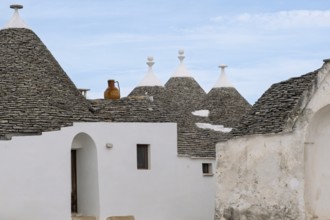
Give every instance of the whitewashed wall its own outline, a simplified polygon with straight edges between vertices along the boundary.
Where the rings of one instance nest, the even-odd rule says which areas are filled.
[[[218,219],[229,219],[231,218],[235,220],[247,218],[252,215],[254,217],[250,219],[303,219],[304,205],[303,195],[304,193],[304,185],[302,181],[304,177],[304,163],[303,165],[304,152],[301,146],[304,141],[289,134],[281,136],[256,136],[236,139],[222,144],[217,145],[218,170],[217,183],[217,214]]]
[[[330,164],[330,86],[329,63],[326,63],[321,70],[318,80],[318,85],[311,100],[307,104],[306,108],[296,123],[292,132],[279,134],[259,135],[254,135],[237,138],[217,144],[217,175],[216,180],[217,184],[216,203],[216,219],[230,219],[234,220],[243,219],[304,219],[309,220],[314,219],[325,220],[330,218],[330,174],[329,170]]]
[[[82,214],[98,215],[100,220],[112,215],[134,215],[137,220],[186,220],[212,220],[214,215],[214,207],[215,187],[213,177],[202,175],[202,162],[213,163],[214,160],[206,159],[194,159],[177,157],[177,137],[176,124],[172,123],[77,123],[72,127],[64,128],[60,131],[47,132],[40,136],[15,137],[10,141],[0,141],[0,173],[1,177],[0,186],[0,219],[17,220],[37,220],[41,219],[66,220],[71,219],[71,190],[70,157],[71,149],[77,149],[78,168],[78,208]],[[136,144],[150,144],[151,170],[137,170],[136,159]],[[113,147],[107,148],[106,143],[111,143]],[[79,192],[79,187],[85,190]]]

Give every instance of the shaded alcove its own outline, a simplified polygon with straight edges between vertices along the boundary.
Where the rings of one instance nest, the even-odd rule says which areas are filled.
[[[77,198],[77,212],[84,215],[94,216],[98,217],[100,212],[99,192],[98,177],[98,166],[97,153],[96,146],[92,138],[88,134],[82,133],[78,133],[74,138],[72,142],[71,152],[76,155],[70,158],[75,158],[76,168],[76,174],[72,173],[72,177],[76,176]],[[70,179],[73,181],[73,178]]]

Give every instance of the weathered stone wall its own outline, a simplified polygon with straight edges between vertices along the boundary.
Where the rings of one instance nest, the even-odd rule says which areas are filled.
[[[303,141],[298,134],[287,134],[280,137],[278,135],[266,136],[256,136],[243,138],[232,140],[226,143],[221,143],[217,145],[217,166],[218,172],[217,179],[218,187],[216,205],[217,209],[216,214],[216,219],[236,220],[249,219],[253,220],[256,219],[272,219],[276,220],[281,219],[303,219],[304,213],[304,199],[303,201],[304,187],[303,181],[304,175],[304,166],[303,162],[304,154],[303,148],[300,147]]]

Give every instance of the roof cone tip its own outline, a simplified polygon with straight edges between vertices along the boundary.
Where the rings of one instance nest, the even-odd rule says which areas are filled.
[[[153,66],[155,62],[153,60],[155,59],[151,56],[150,55],[147,59],[146,65],[147,64],[149,68],[153,68],[151,67]]]
[[[152,56],[149,56],[148,58],[147,56],[147,60],[146,64],[148,65],[148,71],[142,80],[138,85],[137,87],[148,86],[163,86],[163,85],[154,73],[152,67],[155,64],[154,59]]]
[[[9,22],[7,24],[4,28],[6,29],[11,28],[28,28],[28,27],[19,15],[19,14],[18,10],[23,8],[23,5],[17,4],[14,4],[10,5],[10,8],[15,10],[13,15]]]
[[[219,65],[220,70],[221,68],[221,73],[219,78],[213,87],[214,88],[230,87],[234,87],[233,85],[228,79],[225,72],[225,68],[229,67],[228,66],[224,64],[220,64],[222,65]]]
[[[188,71],[183,61],[185,57],[184,52],[183,48],[182,50],[181,48],[178,52],[179,56],[178,54],[178,58],[180,62],[180,63],[176,71],[171,77],[192,77],[190,73]]]
[[[181,62],[182,64],[185,57],[183,48],[182,50],[181,48],[178,52],[179,56],[178,54],[178,57],[180,61],[180,64]]]

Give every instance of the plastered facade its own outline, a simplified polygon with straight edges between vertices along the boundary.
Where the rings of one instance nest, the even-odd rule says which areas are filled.
[[[301,112],[292,128],[288,128],[286,132],[277,134],[253,135],[239,137],[217,144],[217,174],[216,178],[217,186],[215,219],[238,220],[248,219],[252,220],[267,219],[310,220],[314,219],[323,220],[330,219],[330,173],[329,169],[330,165],[330,87],[329,63],[327,61],[319,71],[316,87],[311,90],[310,96],[306,95]]]
[[[200,159],[182,158],[177,156],[177,131],[175,123],[76,123],[71,127],[63,128],[59,131],[45,132],[39,136],[30,136],[14,137],[9,141],[0,141],[0,219],[15,220],[41,220],[45,219],[56,220],[71,220],[71,176],[70,167],[71,159],[70,155],[73,148],[77,151],[78,199],[78,212],[84,215],[95,216],[100,220],[104,220],[110,216],[121,216],[134,215],[136,220],[199,219],[213,219],[215,191],[214,180],[212,176],[202,176],[202,163],[213,163],[213,159]],[[150,144],[150,170],[137,170],[136,144]],[[106,147],[109,143],[113,147]]]

